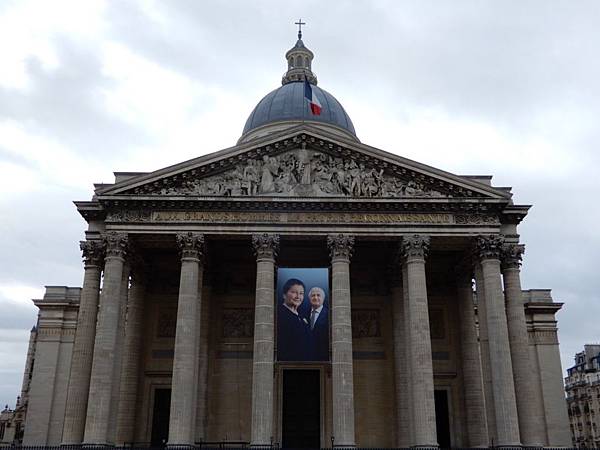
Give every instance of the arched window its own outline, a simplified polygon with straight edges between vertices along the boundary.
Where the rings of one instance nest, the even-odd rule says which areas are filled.
[[[296,61],[296,67],[302,67],[302,60],[301,56],[297,56]]]

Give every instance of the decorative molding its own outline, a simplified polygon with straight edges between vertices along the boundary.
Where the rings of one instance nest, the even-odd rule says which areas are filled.
[[[109,222],[148,222],[152,221],[152,211],[148,209],[139,210],[123,209],[111,211],[107,213],[106,221]]]
[[[502,265],[502,269],[519,269],[521,265],[523,255],[525,250],[525,246],[521,244],[505,244],[502,249],[501,256]]]
[[[269,258],[273,259],[277,258],[278,253],[279,249],[280,237],[276,234],[272,234],[264,233],[262,234],[256,234],[252,235],[252,244],[257,258]]]
[[[352,337],[355,339],[368,338],[381,337],[380,313],[379,309],[354,309],[351,311]]]
[[[225,308],[222,312],[222,338],[252,338],[253,334],[254,320],[254,311],[250,308]]]
[[[499,225],[500,221],[497,215],[481,214],[458,214],[454,216],[455,224],[466,225]]]
[[[85,241],[80,241],[80,248],[84,261],[84,266],[101,266],[103,262],[105,249],[102,241],[91,241],[87,240]]]
[[[559,343],[557,334],[557,330],[533,330],[528,333],[529,338],[529,342],[538,345],[558,345]]]
[[[504,240],[503,236],[497,235],[490,235],[486,236],[477,236],[475,244],[475,252],[479,260],[492,259],[499,259],[502,253],[502,249],[504,244]]]
[[[400,244],[401,248],[401,255],[403,259],[416,258],[420,258],[425,259],[429,252],[430,244],[430,240],[429,236],[415,234],[411,236],[404,236]]]
[[[116,257],[125,258],[129,250],[129,242],[128,235],[124,233],[108,232],[103,235],[103,243],[105,250],[106,257]]]
[[[197,258],[202,260],[204,256],[204,235],[202,234],[188,232],[186,233],[180,233],[176,234],[177,243],[180,249],[182,258]]]
[[[329,235],[327,238],[327,244],[330,251],[330,255],[332,260],[338,258],[349,260],[352,256],[355,241],[353,236],[341,234],[335,235]]]

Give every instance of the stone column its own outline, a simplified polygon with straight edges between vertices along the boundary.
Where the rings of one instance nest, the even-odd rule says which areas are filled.
[[[520,278],[520,267],[524,246],[520,245],[504,245],[502,259],[502,270],[504,281],[504,288],[509,339],[514,376],[514,384],[520,432],[522,444],[526,446],[543,446],[547,444],[544,422],[544,406],[540,391],[531,378],[534,368],[530,358],[529,341]]]
[[[87,444],[106,445],[114,443],[109,435],[109,424],[111,415],[116,413],[117,406],[112,403],[114,385],[116,381],[114,377],[115,363],[121,311],[122,282],[125,256],[128,248],[128,238],[126,234],[112,232],[106,234],[104,238],[106,253],[105,261],[104,280],[100,300],[92,367],[84,438],[83,442]]]
[[[202,442],[207,440],[208,398],[209,351],[210,303],[211,285],[207,285],[209,274],[205,274],[201,305],[200,333],[199,338],[198,365],[198,391],[196,421],[196,435],[195,442]],[[205,260],[205,266],[210,268],[210,263]]]
[[[352,332],[351,321],[350,262],[353,251],[354,237],[340,234],[338,235],[330,235],[327,240],[332,262],[332,293],[331,297],[332,327],[332,360],[333,430],[334,443],[336,447],[355,447],[353,372]]]
[[[460,326],[460,338],[465,409],[468,443],[468,447],[487,447],[489,442],[487,426],[480,351],[476,327],[473,297],[471,264],[459,265],[456,275],[458,307]]]
[[[488,445],[497,444],[497,438],[493,392],[492,383],[488,333],[487,329],[485,292],[481,265],[477,262],[474,267],[475,278],[476,282],[477,313],[479,328],[479,337],[482,371],[482,377],[484,389],[485,407],[485,414],[487,423],[488,435]]]
[[[135,410],[137,399],[137,390],[139,382],[139,374],[142,340],[143,306],[145,291],[145,275],[140,261],[136,261],[131,272],[131,286],[127,306],[125,326],[125,338],[123,347],[121,372],[120,376],[121,382],[120,386],[119,405],[116,430],[116,445],[122,445],[132,444],[134,440]]]
[[[408,341],[410,369],[411,413],[412,417],[413,439],[412,446],[419,447],[437,447],[437,442],[431,346],[425,268],[425,261],[429,248],[429,236],[414,235],[402,238],[401,248],[404,270],[407,277],[403,280],[407,287],[407,314],[408,320],[407,335]]]
[[[481,266],[485,295],[486,320],[489,340],[489,352],[491,372],[497,439],[495,446],[505,447],[520,446],[519,429],[509,340],[500,267],[500,255],[503,242],[502,237],[492,235],[477,237],[477,250]]]
[[[84,260],[84,278],[80,301],[72,356],[62,441],[64,445],[82,444],[84,433],[93,356],[100,289],[101,274],[104,252],[101,241],[81,241],[80,245]]]
[[[273,428],[274,352],[275,306],[275,261],[279,247],[279,236],[271,234],[252,235],[252,241],[257,259],[256,291],[255,304],[253,361],[252,398],[251,446],[270,446],[273,438]]]
[[[194,445],[196,418],[198,342],[201,308],[201,297],[203,266],[202,260],[203,256],[204,235],[189,232],[176,235],[181,252],[181,268],[177,314],[177,319],[173,367],[169,431],[169,446],[188,445]]]
[[[117,421],[119,413],[121,386],[121,379],[125,338],[125,333],[126,315],[129,297],[129,284],[131,268],[130,262],[132,254],[132,248],[130,243],[127,257],[124,264],[121,282],[121,288],[119,320],[117,338],[113,368],[113,382],[111,398],[111,404],[113,408],[109,419],[108,438],[109,442],[116,442]]]
[[[410,446],[410,432],[409,411],[410,397],[409,399],[408,365],[406,330],[406,319],[404,309],[404,299],[401,273],[401,269],[397,264],[391,268],[391,280],[392,288],[391,288],[393,307],[393,334],[394,356],[395,391],[396,407],[396,447],[401,448],[405,448]]]

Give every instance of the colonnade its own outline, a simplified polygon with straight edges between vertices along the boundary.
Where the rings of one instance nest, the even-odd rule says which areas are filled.
[[[456,291],[460,320],[461,360],[466,412],[467,446],[540,446],[546,444],[541,393],[528,380],[531,370],[528,354],[528,338],[520,287],[519,268],[523,246],[506,245],[500,236],[479,236],[474,241],[474,251],[467,264],[456,267]],[[140,357],[145,279],[126,234],[107,233],[101,241],[82,242],[85,271],[72,363],[63,434],[63,444],[120,445],[134,440],[134,418]],[[429,236],[413,235],[400,238],[392,279],[393,327],[398,447],[437,447],[433,370],[425,267],[430,245]],[[172,381],[169,445],[191,445],[196,439],[198,399],[205,400],[200,352],[205,323],[201,319],[204,260],[204,235],[192,233],[183,233],[176,236],[181,255],[181,264]],[[267,446],[273,443],[275,339],[275,270],[280,237],[271,233],[251,236],[256,258],[256,286],[253,355],[251,445]],[[355,447],[353,366],[350,283],[350,265],[355,239],[348,235],[329,235],[327,241],[331,256],[332,278],[331,306],[332,429],[336,447]],[[474,308],[472,283],[474,277],[477,285],[477,317]],[[100,294],[102,263],[104,280]]]

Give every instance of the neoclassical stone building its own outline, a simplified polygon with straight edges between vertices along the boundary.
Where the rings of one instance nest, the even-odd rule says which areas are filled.
[[[300,38],[286,54],[288,69],[280,86],[257,103],[236,146],[149,173],[115,173],[115,184],[96,184],[93,199],[75,204],[89,226],[82,244],[84,269],[83,288],[49,288],[48,296],[35,302],[40,311],[24,439],[24,444],[184,444],[225,442],[296,447],[358,446],[362,447],[571,445],[554,316],[562,304],[554,302],[547,290],[522,290],[519,271],[523,249],[516,229],[530,207],[513,203],[511,188],[491,186],[491,177],[456,175],[362,144],[340,102],[319,86],[311,67],[313,55]],[[277,361],[275,286],[278,268],[329,268],[330,316],[329,362]],[[320,115],[313,115],[305,97],[306,81],[323,107]]]

